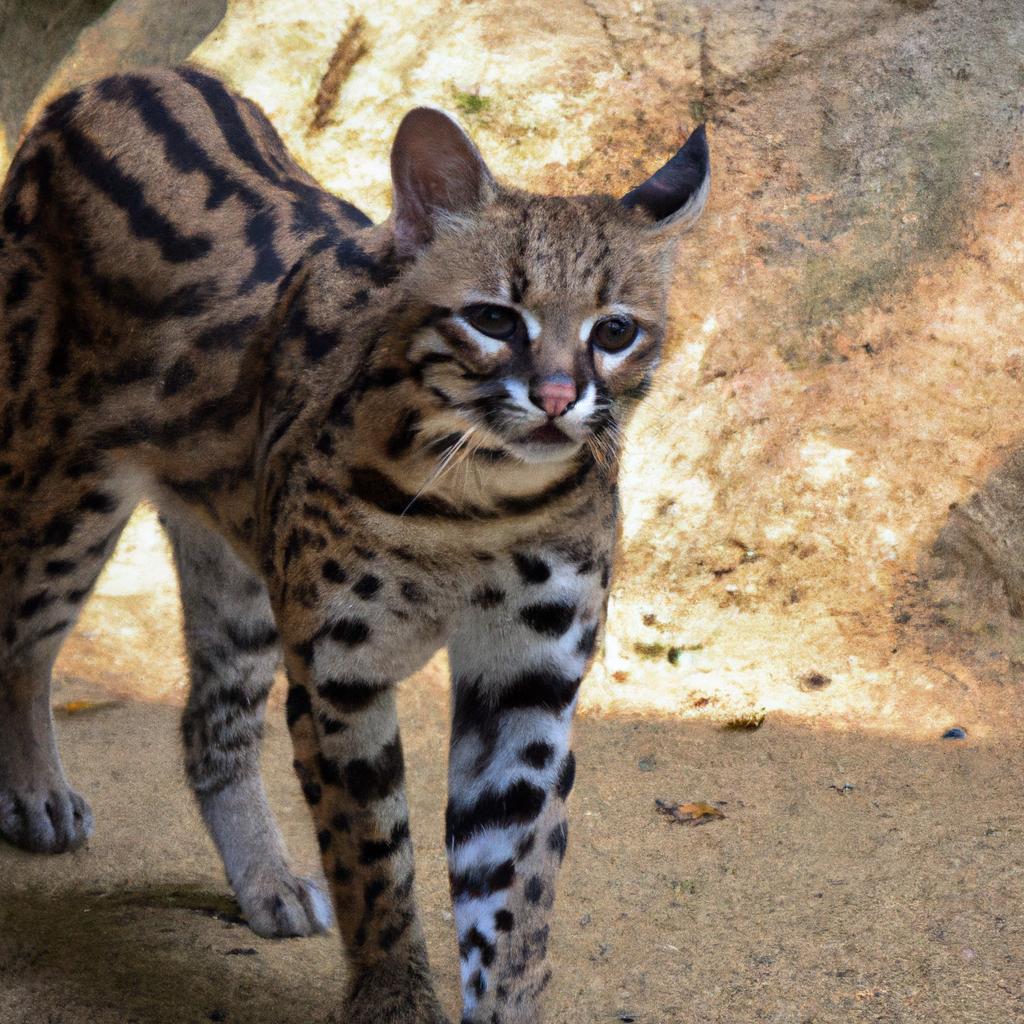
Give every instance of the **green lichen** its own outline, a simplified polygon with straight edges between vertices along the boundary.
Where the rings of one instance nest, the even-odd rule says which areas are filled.
[[[657,642],[650,643],[636,642],[633,646],[634,651],[642,657],[653,660],[660,660],[664,658],[672,665],[678,665],[683,653],[704,650],[704,643],[670,645]]]
[[[491,105],[491,98],[475,93],[456,91],[454,99],[457,110],[462,114],[468,116],[480,115],[488,110]]]
[[[815,190],[830,197],[807,205],[783,228],[765,221],[766,261],[795,270],[794,287],[784,297],[785,312],[762,318],[778,352],[793,369],[845,360],[835,341],[850,317],[898,297],[916,278],[922,266],[947,258],[959,245],[964,221],[974,202],[972,168],[983,166],[979,152],[994,160],[1001,147],[990,137],[976,139],[977,130],[991,131],[983,118],[973,122],[963,110],[953,111],[941,122],[908,123],[899,139],[883,147],[865,127],[877,110],[865,99],[858,109],[825,117],[820,148],[807,162],[806,171],[815,178]],[[890,86],[890,103],[904,115],[916,100]],[[858,159],[848,136],[859,137],[874,159]]]
[[[659,643],[646,643],[636,642],[634,645],[634,651],[642,657],[657,660],[666,655],[668,648],[665,644]]]
[[[704,643],[696,643],[694,644],[689,644],[672,646],[667,653],[667,659],[671,665],[678,665],[683,653],[700,651],[704,649]]]

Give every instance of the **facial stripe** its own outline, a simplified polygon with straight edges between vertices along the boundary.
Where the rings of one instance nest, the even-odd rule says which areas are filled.
[[[527,384],[521,380],[510,378],[502,382],[511,400],[520,410],[528,415],[539,417],[543,415],[539,409],[535,406],[529,396],[529,390]]]
[[[588,381],[582,394],[573,405],[565,414],[565,419],[574,424],[584,424],[594,412],[596,407],[597,395],[596,384],[592,381]]]
[[[500,339],[491,338],[475,328],[461,316],[454,316],[453,320],[462,330],[467,338],[471,341],[487,356],[492,357],[497,355],[507,348],[507,343]]]

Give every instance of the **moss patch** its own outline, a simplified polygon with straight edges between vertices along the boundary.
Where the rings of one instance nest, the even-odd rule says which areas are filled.
[[[454,102],[457,110],[462,114],[468,116],[475,116],[483,114],[489,110],[492,102],[491,98],[478,93],[462,92],[455,92]]]

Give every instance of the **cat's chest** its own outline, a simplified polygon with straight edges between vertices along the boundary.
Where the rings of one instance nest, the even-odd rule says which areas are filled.
[[[306,582],[291,590],[289,600],[308,605],[316,603],[323,634],[331,643],[320,644],[318,658],[336,659],[338,672],[358,664],[370,673],[402,678],[418,670],[441,647],[457,648],[465,665],[517,659],[525,645],[542,645],[546,658],[576,657],[587,633],[601,617],[611,569],[611,536],[521,537],[516,545],[485,550],[480,547],[396,545],[363,533],[348,543],[327,544],[307,563]]]

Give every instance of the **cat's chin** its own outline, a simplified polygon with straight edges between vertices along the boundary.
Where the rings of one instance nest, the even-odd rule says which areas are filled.
[[[555,443],[547,441],[533,441],[505,442],[505,447],[523,462],[534,464],[548,464],[567,461],[573,458],[581,448],[583,443],[566,438],[565,442]]]

